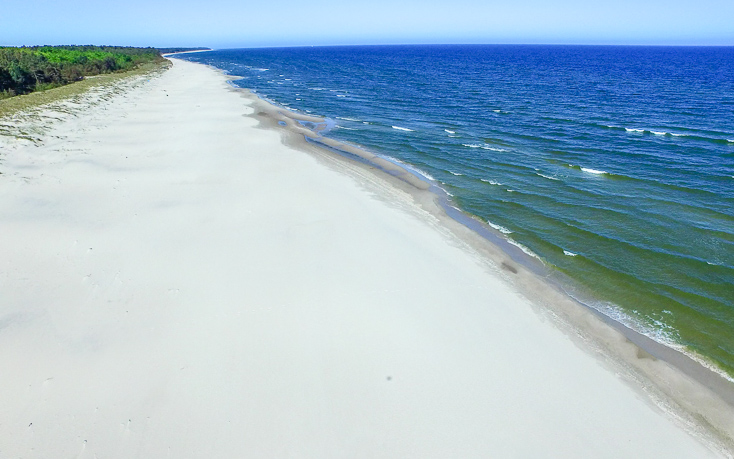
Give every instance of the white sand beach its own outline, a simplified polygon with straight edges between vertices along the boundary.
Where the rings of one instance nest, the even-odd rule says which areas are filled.
[[[278,130],[260,128],[251,100],[232,90],[221,73],[204,66],[174,59],[173,68],[159,75],[134,79],[67,106],[55,120],[39,119],[34,142],[0,138],[0,458],[367,458],[702,458],[727,456],[679,416],[655,402],[650,392],[562,327],[507,279],[512,273],[499,268],[418,204],[412,195],[365,169],[285,145]]]

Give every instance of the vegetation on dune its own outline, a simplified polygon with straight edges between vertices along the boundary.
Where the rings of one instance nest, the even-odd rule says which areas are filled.
[[[145,48],[98,46],[45,46],[41,47],[0,47],[0,99],[64,85],[81,80],[85,77],[133,69],[139,65],[163,60],[159,49]]]
[[[164,60],[141,64],[130,71],[108,73],[89,78],[70,84],[61,86],[47,90],[33,92],[22,97],[11,97],[0,100],[0,118],[13,115],[18,112],[22,112],[62,100],[76,97],[91,89],[109,85],[132,76],[148,75],[152,76],[170,67],[170,61]],[[3,127],[0,122],[0,135]]]

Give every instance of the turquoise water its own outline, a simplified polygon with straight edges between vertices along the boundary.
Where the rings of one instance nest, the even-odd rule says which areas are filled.
[[[182,56],[189,60],[210,64],[245,78],[236,82],[283,106],[331,118],[337,124],[327,135],[412,165],[444,187],[459,208],[482,219],[556,271],[570,277],[577,290],[595,299],[592,306],[661,342],[688,349],[734,376],[734,70],[734,48],[713,48],[554,46],[457,46],[302,47],[298,48],[227,50]]]

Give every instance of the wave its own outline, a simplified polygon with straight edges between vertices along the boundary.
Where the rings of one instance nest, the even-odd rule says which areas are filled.
[[[578,256],[578,254],[568,251],[564,249],[563,251],[564,255],[572,257],[574,257]]]
[[[335,117],[338,119],[355,122],[361,122],[363,121],[358,119],[346,117]]]
[[[456,132],[451,130],[445,129],[444,130],[444,131],[450,134],[455,134]]]
[[[579,170],[590,174],[599,175],[614,175],[606,171],[591,168],[583,167],[577,165],[571,164],[567,164],[566,167],[573,169]]]
[[[421,176],[433,182],[436,182],[436,179],[428,173],[411,164],[402,161],[398,159],[391,156],[385,155],[381,157],[399,166],[412,172],[416,175]]]
[[[609,173],[605,171],[588,168],[581,167],[580,169],[581,171],[593,174],[600,175],[607,174]]]
[[[391,126],[393,129],[410,132],[414,132],[414,130],[412,129],[396,126]]]
[[[517,247],[526,254],[530,256],[539,260],[541,260],[541,258],[530,250],[530,249],[523,245],[511,239],[508,239],[508,242],[513,245]]]
[[[645,133],[652,134],[660,136],[687,136],[684,134],[675,134],[664,131],[656,131],[644,129],[630,128],[624,128],[626,132],[631,132],[644,134]]]
[[[500,225],[495,224],[488,220],[487,219],[487,224],[494,229],[504,234],[510,234],[513,232],[512,231]]]
[[[481,149],[494,151],[501,152],[506,152],[510,150],[508,150],[491,146],[485,143],[486,144],[461,144],[465,147],[472,148],[481,148]]]
[[[711,137],[695,134],[679,133],[663,131],[657,131],[648,129],[628,128],[624,128],[626,132],[641,134],[650,134],[663,137],[675,137],[720,144],[734,144],[734,139]]]
[[[561,179],[559,179],[555,177],[550,176],[542,174],[543,173],[536,172],[537,175],[548,179],[557,181]]]
[[[480,181],[491,184],[491,185],[495,185],[499,186],[503,184],[499,182],[497,182],[492,180],[480,179]]]
[[[458,176],[462,176],[466,174],[450,171],[452,170],[447,171],[453,175]]]
[[[353,128],[351,128],[339,125],[334,126],[339,129],[348,130],[356,131],[359,129]]]
[[[607,125],[604,124],[590,123],[590,125],[605,129],[609,129],[623,131],[621,130],[626,130],[628,129],[619,126]]]

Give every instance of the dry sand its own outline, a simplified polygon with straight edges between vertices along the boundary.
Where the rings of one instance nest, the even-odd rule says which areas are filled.
[[[411,195],[367,174],[344,173],[309,154],[284,145],[277,131],[258,128],[250,101],[230,89],[218,71],[177,60],[172,69],[158,77],[136,79],[49,113],[67,113],[33,132],[35,142],[0,138],[0,458],[57,458],[416,457],[704,458],[721,456],[605,362],[579,346],[509,285],[498,271],[415,203]]]

